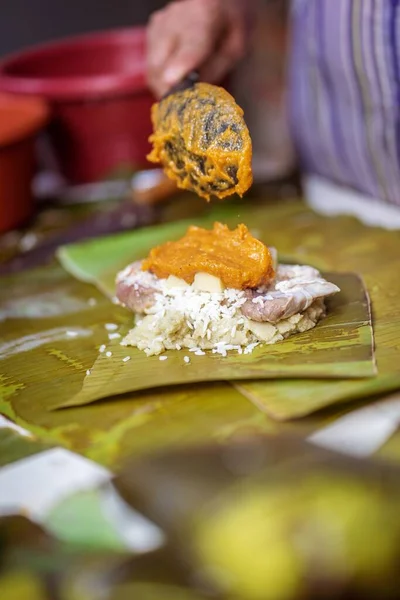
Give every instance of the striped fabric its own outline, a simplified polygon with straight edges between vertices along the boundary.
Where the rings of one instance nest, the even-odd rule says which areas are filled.
[[[400,205],[400,0],[292,0],[292,46],[290,70],[290,117],[294,141],[304,170],[327,178],[385,202]]]

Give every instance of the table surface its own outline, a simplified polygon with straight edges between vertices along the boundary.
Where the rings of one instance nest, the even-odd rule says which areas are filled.
[[[110,479],[132,453],[139,457],[150,449],[169,449],[181,444],[207,440],[222,440],[251,432],[273,435],[290,433],[317,445],[350,455],[364,457],[379,457],[400,464],[400,396],[396,395],[366,403],[354,403],[318,413],[293,422],[279,423],[271,419],[235,390],[227,385],[216,406],[209,387],[201,385],[183,393],[180,405],[175,407],[175,423],[170,422],[167,411],[163,406],[163,398],[149,395],[142,404],[142,408],[133,415],[128,403],[118,399],[111,406],[100,402],[95,409],[106,429],[108,420],[121,440],[126,432],[130,432],[129,439],[117,450],[113,439],[99,436],[94,440],[81,432],[78,436],[63,434],[64,444],[60,445],[60,439],[46,431],[45,417],[40,426],[32,429],[8,415],[0,418],[0,489],[8,491],[0,498],[0,514],[25,511],[39,522],[50,523],[57,533],[68,537],[70,521],[64,519],[64,526],[60,526],[60,516],[65,498],[81,495],[74,518],[79,521],[88,509],[82,494],[92,492]],[[130,229],[133,225],[167,221],[200,214],[205,206],[195,198],[184,195],[162,206],[137,210],[129,201],[116,201],[68,206],[43,205],[26,228],[0,236],[0,274],[14,273],[24,279],[25,268],[43,266],[50,271],[56,269],[53,257],[54,250],[59,244],[85,237]],[[293,188],[271,187],[262,191],[263,202],[280,200],[293,192]],[[144,547],[157,537],[145,524]],[[90,431],[90,407],[81,409],[86,425],[86,431]],[[121,543],[121,525],[113,529],[114,545]],[[228,404],[231,411],[227,422],[224,409]],[[99,501],[92,496],[90,506]],[[27,485],[31,491],[28,498],[26,493]],[[198,432],[192,429],[196,421]],[[257,195],[252,201],[261,202]],[[129,547],[131,539],[123,543]],[[152,418],[152,427],[147,425]]]

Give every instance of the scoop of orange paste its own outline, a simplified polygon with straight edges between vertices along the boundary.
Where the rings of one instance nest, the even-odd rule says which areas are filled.
[[[178,187],[190,190],[209,200],[212,195],[221,199],[235,193],[242,195],[248,190],[252,183],[252,147],[250,135],[243,117],[243,111],[235,102],[232,96],[221,87],[204,83],[198,83],[191,88],[172,94],[153,106],[152,117],[154,132],[150,138],[154,148],[148,157],[151,162],[162,163],[166,174],[177,183]]]
[[[208,230],[194,226],[190,227],[184,237],[177,241],[169,242],[152,249],[147,259],[143,262],[142,269],[150,271],[160,278],[166,278],[171,275],[178,277],[191,284],[196,274],[201,272],[213,275],[221,279],[225,287],[238,289],[255,288],[270,281],[274,275],[272,260],[269,250],[262,242],[253,237],[245,225],[241,224],[235,230],[229,230],[228,226],[216,222],[212,230]]]

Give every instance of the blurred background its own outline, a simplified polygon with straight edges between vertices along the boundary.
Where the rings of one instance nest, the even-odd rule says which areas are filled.
[[[146,84],[146,25],[151,13],[169,3],[165,0],[72,0],[68,2],[48,0],[16,0],[3,4],[0,24],[0,234],[9,232],[8,236],[0,236],[0,271],[9,272],[42,263],[58,245],[79,239],[127,229],[166,218],[164,212],[172,219],[187,216],[187,199],[157,166],[146,161],[150,146],[148,139],[152,129],[150,113],[154,98]],[[300,193],[286,115],[286,76],[288,0],[249,0],[256,11],[247,56],[224,84],[243,108],[253,143],[253,171],[255,183],[263,186],[263,195],[292,197]],[[190,204],[204,210],[203,202],[191,195]],[[24,252],[33,248],[38,248],[36,255]]]
[[[0,231],[5,231],[24,224],[33,211],[31,187],[36,201],[44,198],[61,199],[66,196],[79,201],[125,196],[133,188],[133,196],[139,203],[152,204],[167,199],[176,193],[176,188],[156,169],[141,175],[151,167],[146,158],[150,148],[148,138],[151,132],[150,111],[154,99],[146,86],[145,32],[149,15],[166,4],[165,0],[138,1],[130,0],[89,0],[65,2],[46,0],[16,0],[3,7],[0,25],[0,150],[0,193],[11,200],[6,206],[0,204]],[[294,162],[288,131],[285,107],[285,88],[288,0],[251,0],[257,11],[248,55],[225,83],[243,109],[253,142],[253,168],[255,182],[280,180],[292,170]],[[32,97],[43,103],[33,105]],[[35,140],[35,155],[32,149]]]
[[[28,46],[62,37],[104,29],[145,24],[151,12],[166,4],[165,0],[93,0],[70,0],[66,3],[62,0],[14,0],[4,2],[1,10],[0,29],[0,56]]]

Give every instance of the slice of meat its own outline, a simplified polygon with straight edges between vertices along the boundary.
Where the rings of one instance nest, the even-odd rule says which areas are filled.
[[[276,323],[282,319],[286,319],[309,308],[317,299],[324,298],[340,291],[336,285],[325,280],[316,269],[306,266],[278,265],[275,281],[269,287],[246,291],[247,300],[241,308],[242,315],[254,321]],[[136,261],[118,274],[116,282],[116,296],[121,303],[135,313],[144,313],[155,304],[155,295],[162,292],[161,280],[155,275],[147,271],[142,270],[143,261]]]
[[[340,291],[336,285],[329,282],[320,277],[308,281],[304,281],[293,279],[287,279],[284,281],[285,285],[281,281],[281,287],[279,281],[274,285],[275,290],[271,290],[264,293],[254,290],[247,290],[248,301],[241,307],[242,314],[249,319],[259,322],[266,322],[275,323],[283,319],[286,319],[300,312],[304,311],[312,305],[315,300],[332,295]],[[285,289],[278,289],[282,287]]]
[[[155,303],[155,294],[160,291],[160,283],[158,278],[154,275],[147,271],[142,271],[142,261],[137,261],[127,267],[117,275],[116,284],[116,296],[123,305],[135,313],[143,313]]]

